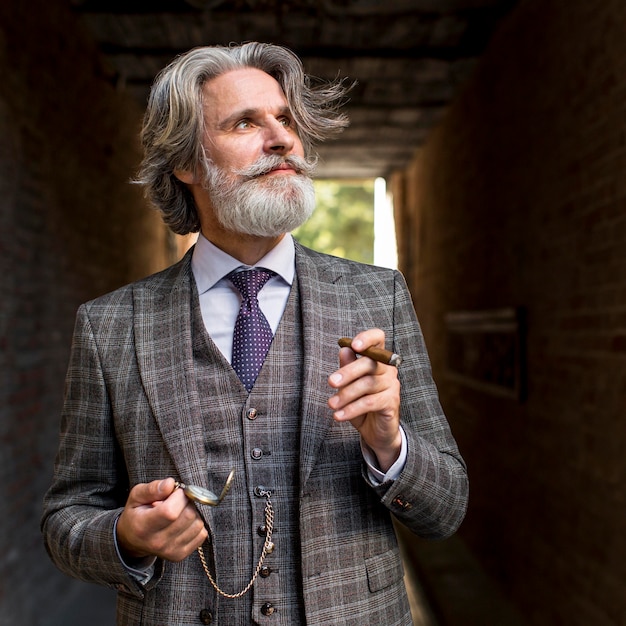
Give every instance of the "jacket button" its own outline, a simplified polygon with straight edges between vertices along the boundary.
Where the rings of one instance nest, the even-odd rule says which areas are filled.
[[[199,618],[200,618],[200,622],[205,625],[210,625],[213,621],[213,616],[211,612],[207,609],[203,609],[200,613]]]
[[[271,574],[272,573],[272,569],[268,566],[263,566],[260,570],[260,576],[263,578],[268,578]]]
[[[392,502],[405,511],[411,510],[410,509],[412,508],[412,504],[404,499],[404,496],[401,496],[401,495],[394,498]]]
[[[249,408],[246,415],[249,420],[253,420],[257,418],[258,413],[256,408]]]
[[[265,497],[270,493],[268,489],[264,486],[262,485],[258,485],[254,488],[254,492],[255,496],[260,498]]]
[[[267,602],[261,606],[261,613],[265,616],[271,616],[276,610],[276,609],[272,603]]]

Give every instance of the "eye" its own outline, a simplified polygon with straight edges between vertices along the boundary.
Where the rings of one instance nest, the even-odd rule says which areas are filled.
[[[288,128],[292,126],[292,119],[287,116],[282,116],[278,118],[278,122],[285,127]]]
[[[239,121],[235,124],[235,128],[244,130],[250,128],[251,126],[251,121],[247,118],[246,118]]]

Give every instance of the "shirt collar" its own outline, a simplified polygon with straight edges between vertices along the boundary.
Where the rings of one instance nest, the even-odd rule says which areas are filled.
[[[242,263],[213,244],[200,233],[193,251],[191,264],[192,270],[197,286],[199,295],[206,292],[214,286],[229,273],[238,268],[247,269],[251,267]],[[290,286],[293,282],[295,271],[295,248],[293,239],[290,234],[286,234],[277,245],[264,256],[254,267],[262,267],[274,271]]]

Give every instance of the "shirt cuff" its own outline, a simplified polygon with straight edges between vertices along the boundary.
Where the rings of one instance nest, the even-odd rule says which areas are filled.
[[[398,458],[386,473],[382,472],[378,466],[376,456],[369,446],[363,442],[361,437],[361,449],[363,457],[367,466],[368,476],[371,482],[376,486],[380,485],[386,482],[395,480],[400,474],[406,463],[408,445],[406,435],[400,424],[400,431],[402,440],[400,453]]]
[[[113,534],[114,543],[118,558],[130,576],[136,580],[141,584],[145,586],[153,577],[155,570],[156,557],[149,556],[142,559],[136,559],[133,564],[133,566],[128,565],[123,559],[118,545],[116,529],[119,517],[114,521]]]

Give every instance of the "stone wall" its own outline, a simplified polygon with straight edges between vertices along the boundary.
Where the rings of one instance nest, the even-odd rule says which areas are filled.
[[[442,401],[469,467],[471,491],[469,514],[459,534],[531,625],[600,626],[626,624],[626,542],[624,534],[626,463],[626,252],[626,5],[620,0],[524,0],[503,23],[467,87],[409,168],[394,177],[400,238],[400,263],[409,280],[430,351]],[[489,311],[521,306],[527,314],[526,358],[527,398],[507,398],[452,380],[445,315],[455,311]]]
[[[139,190],[128,183],[138,162],[137,134],[141,112],[104,80],[91,46],[85,41],[67,3],[10,0],[0,4],[0,219],[0,497],[0,624],[43,624],[69,588],[70,580],[55,570],[45,554],[39,528],[42,496],[49,482],[56,447],[61,399],[75,312],[80,303],[165,266],[171,255],[169,238],[157,215],[145,206]]]

